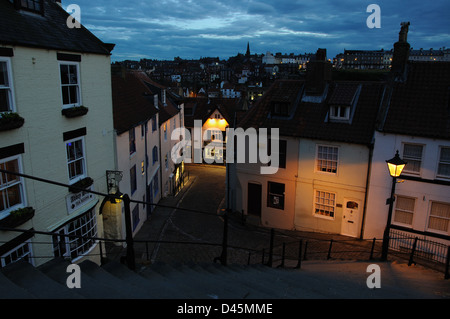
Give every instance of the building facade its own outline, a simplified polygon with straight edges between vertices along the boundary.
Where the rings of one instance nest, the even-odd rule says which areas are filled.
[[[160,142],[158,121],[159,117],[158,110],[154,104],[154,97],[143,81],[147,76],[142,71],[127,71],[123,68],[114,66],[112,77],[113,108],[116,149],[116,173],[120,175],[121,179],[114,191],[126,194],[133,200],[142,203],[132,202],[130,207],[131,217],[131,227],[134,235],[138,232],[156,206],[149,205],[158,203],[161,197],[160,174]],[[106,203],[103,211],[105,234],[109,238],[122,239],[126,236],[124,209],[123,205]]]
[[[383,83],[365,82],[335,81],[331,79],[331,63],[325,60],[325,54],[318,52],[316,60],[309,62],[306,80],[278,80],[249,111],[239,125],[244,129],[255,128],[279,129],[279,151],[274,150],[270,152],[279,158],[279,169],[275,174],[260,174],[261,163],[236,163],[230,166],[230,175],[234,181],[230,183],[229,195],[232,208],[242,213],[247,219],[267,227],[336,233],[356,237],[361,236],[365,211],[366,195],[372,149],[372,140],[376,117],[385,87]]]
[[[0,223],[5,227],[48,232],[54,235],[1,231],[0,257],[2,266],[23,258],[37,266],[54,257],[65,257],[74,262],[87,256],[99,262],[99,242],[92,238],[104,236],[100,207],[103,197],[79,190],[89,189],[106,194],[106,169],[114,169],[114,154],[110,67],[110,53],[112,46],[103,43],[84,28],[69,29],[66,24],[68,14],[54,1],[27,2],[11,1],[1,1],[0,6],[0,65],[3,80],[0,85],[2,130],[0,134],[0,168],[9,172],[18,172],[30,177],[19,176],[3,172],[1,176],[1,190]],[[72,187],[67,187],[36,180],[31,177],[36,177]],[[13,223],[21,215],[26,215],[28,219]],[[51,24],[54,34],[48,34],[47,29]],[[55,43],[55,38],[66,39]],[[20,124],[11,127],[18,119]]]

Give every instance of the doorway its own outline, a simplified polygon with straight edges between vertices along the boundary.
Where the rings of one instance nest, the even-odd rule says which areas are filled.
[[[346,199],[344,202],[344,208],[343,212],[341,230],[341,234],[352,237],[357,237],[359,234],[358,228],[359,226],[360,206],[361,207],[360,201]]]
[[[248,191],[247,206],[247,210],[248,214],[259,217],[261,217],[262,188],[261,184],[252,183],[248,183]]]

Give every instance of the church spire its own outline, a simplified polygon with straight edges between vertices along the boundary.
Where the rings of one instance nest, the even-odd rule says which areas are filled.
[[[249,42],[247,43],[247,47],[246,56],[249,57],[250,55],[250,51]]]

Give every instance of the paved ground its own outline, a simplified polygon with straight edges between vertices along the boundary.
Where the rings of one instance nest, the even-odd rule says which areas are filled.
[[[191,262],[211,262],[222,255],[221,243],[223,238],[224,220],[222,216],[225,206],[224,200],[225,188],[225,168],[221,166],[195,165],[186,165],[190,178],[183,190],[176,196],[163,199],[135,237],[136,262],[144,264],[158,262],[176,263]],[[361,280],[369,275],[365,270],[370,263],[382,264],[381,269],[388,277],[383,281],[393,285],[406,279],[409,283],[405,291],[413,289],[425,289],[429,296],[450,298],[450,280],[444,280],[444,273],[419,266],[408,267],[405,260],[390,254],[389,263],[378,263],[380,243],[376,243],[373,255],[374,259],[370,260],[372,242],[355,240],[344,236],[277,230],[274,239],[274,249],[273,266],[281,264],[282,243],[285,243],[285,254],[293,260],[285,260],[285,266],[296,266],[300,240],[302,238],[302,255],[307,251],[307,261],[302,260],[302,269],[321,275],[327,280],[332,280],[333,276],[347,276],[349,280]],[[270,245],[270,229],[242,222],[241,216],[234,214],[229,216],[227,262],[245,264],[249,261],[253,263],[268,262],[268,249]],[[330,239],[334,240],[330,251]],[[177,244],[163,242],[177,241]],[[139,241],[152,241],[145,244]],[[329,256],[331,260],[325,261]],[[423,278],[422,283],[418,279]]]

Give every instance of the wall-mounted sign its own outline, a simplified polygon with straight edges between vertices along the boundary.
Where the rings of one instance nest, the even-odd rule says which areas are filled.
[[[94,195],[92,193],[84,191],[80,191],[82,192],[74,193],[70,193],[70,194],[66,196],[66,200],[67,210],[69,214],[73,213],[73,212],[87,203],[94,199]],[[90,190],[92,189],[92,186],[87,189]]]

